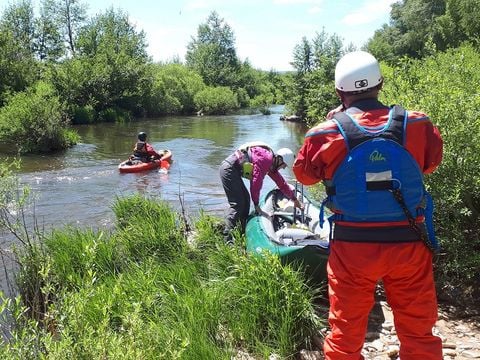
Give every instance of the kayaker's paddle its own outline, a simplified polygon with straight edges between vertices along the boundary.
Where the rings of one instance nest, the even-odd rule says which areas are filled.
[[[169,162],[165,160],[161,160],[160,167],[160,168],[168,170],[170,168],[170,164]]]
[[[158,172],[160,173],[167,174],[169,170],[170,166],[170,162],[169,162],[165,160],[161,160],[160,163],[160,168]]]

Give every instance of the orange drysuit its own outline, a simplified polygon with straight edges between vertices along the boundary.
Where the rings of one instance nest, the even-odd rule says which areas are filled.
[[[324,344],[325,357],[330,360],[363,359],[361,353],[367,328],[368,316],[374,304],[374,294],[376,283],[382,279],[388,301],[393,310],[395,327],[400,341],[400,359],[405,360],[442,360],[441,339],[432,335],[432,329],[437,319],[437,304],[432,265],[432,254],[421,240],[410,234],[406,239],[392,242],[389,234],[390,230],[396,239],[405,228],[405,223],[347,223],[341,224],[342,228],[347,227],[354,236],[357,232],[365,235],[365,230],[372,230],[377,235],[375,240],[352,241],[334,237],[331,243],[331,251],[327,267],[330,305],[329,318],[331,332],[327,337]],[[327,120],[308,131],[293,167],[293,172],[301,183],[309,185],[325,180],[331,180],[337,168],[343,161],[347,153],[347,148],[342,135],[334,122]],[[405,147],[415,159],[424,174],[432,173],[441,162],[443,146],[442,140],[438,130],[424,113],[417,112],[408,112],[408,119],[405,132]],[[387,122],[389,109],[375,99],[357,101],[345,111],[355,119],[360,126],[367,128],[379,128]]]

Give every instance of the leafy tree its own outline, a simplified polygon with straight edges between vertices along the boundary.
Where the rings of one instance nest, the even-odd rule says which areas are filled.
[[[240,67],[235,48],[235,40],[233,31],[229,25],[214,11],[209,16],[206,23],[199,25],[197,32],[197,37],[193,39],[188,45],[188,49],[186,55],[186,64],[197,71],[202,77],[206,84],[212,86],[222,86],[235,87],[237,83],[236,76]]]
[[[9,99],[7,104],[0,109],[0,141],[5,144],[9,145],[10,149],[16,149],[19,153],[42,152],[49,152],[64,149],[76,141],[76,135],[67,129],[67,121],[60,101],[51,85],[44,82],[37,82],[33,87],[29,88],[24,92],[18,92]]]
[[[5,28],[0,28],[0,107],[4,104],[8,95],[18,91],[22,91],[34,82],[37,77],[37,65],[33,56],[29,48],[26,48],[14,38],[14,33]]]
[[[385,44],[391,44],[391,54],[385,54],[387,58],[397,59],[405,55],[414,58],[420,58],[431,53],[426,45],[429,42],[434,42],[434,31],[436,19],[445,13],[445,0],[404,0],[393,4],[390,16],[390,24],[375,32],[374,38],[367,44],[367,48],[375,55],[380,58],[381,54],[375,53],[375,50],[387,50]],[[371,44],[379,41],[380,45]]]
[[[434,123],[438,125],[444,141],[443,161],[438,170],[425,178],[428,187],[435,201],[437,233],[446,255],[440,258],[441,263],[437,268],[437,272],[443,280],[448,279],[456,286],[460,284],[479,284],[480,244],[478,225],[480,218],[480,193],[477,188],[480,181],[478,169],[480,165],[480,144],[478,140],[480,125],[478,114],[480,99],[474,89],[478,89],[479,79],[480,53],[471,46],[463,46],[422,60],[406,60],[391,68],[386,68],[383,72],[386,78],[384,88],[381,93],[385,103],[391,104],[398,103],[409,109],[419,110],[428,114]]]
[[[87,17],[87,6],[80,0],[43,0],[42,4],[45,12],[49,14],[52,20],[56,25],[70,54],[75,56],[76,50],[76,42],[81,28],[86,25]]]
[[[196,110],[194,100],[195,94],[204,89],[205,85],[200,75],[193,70],[186,67],[184,64],[171,64],[161,65],[157,64],[153,65],[154,81],[151,97],[151,104],[148,109],[149,114],[191,114]]]
[[[298,73],[303,74],[310,72],[314,66],[313,61],[313,53],[311,45],[307,38],[303,37],[300,44],[298,44],[294,47],[293,54],[293,58],[292,65]]]
[[[33,12],[33,8],[31,0],[23,0],[13,3],[7,6],[0,20],[0,31],[5,32],[10,32],[15,40],[25,51],[34,52],[34,45],[35,29]]]
[[[292,64],[297,71],[290,79],[287,89],[287,109],[293,112],[307,121],[307,123],[313,123],[324,118],[327,112],[338,103],[334,90],[334,86],[333,82],[335,65],[344,52],[341,38],[334,34],[330,36],[323,31],[317,34],[311,43],[304,37],[299,45],[294,48],[293,60]]]
[[[392,5],[390,24],[383,25],[368,42],[366,48],[378,58],[387,61],[392,64],[403,56],[414,58],[422,58],[430,55],[437,51],[443,51],[450,48],[458,47],[462,42],[467,41],[477,44],[480,36],[480,26],[476,15],[480,10],[480,0],[403,0]]]
[[[55,19],[55,14],[49,4],[52,0],[44,0],[40,8],[40,16],[35,21],[36,36],[35,37],[34,44],[36,52],[40,60],[49,60],[56,61],[65,54],[63,42],[59,27]]]
[[[76,107],[90,106],[100,115],[109,108],[131,112],[136,115],[142,115],[146,99],[150,91],[152,80],[148,65],[150,60],[146,52],[145,35],[143,31],[137,32],[124,13],[111,9],[92,19],[88,25],[83,28],[78,37],[76,57],[66,61],[51,73],[51,80],[55,85],[63,99],[70,105],[69,114],[73,113]]]
[[[328,35],[323,29],[321,33],[317,33],[312,42],[312,46],[313,70],[322,70],[328,80],[333,80],[334,78],[335,66],[338,61],[345,52],[343,49],[343,40],[336,34]],[[352,51],[351,47],[348,51]]]
[[[203,90],[199,92],[195,95],[194,100],[196,107],[201,110],[202,113],[209,114],[225,114],[231,110],[237,109],[239,106],[237,98],[234,92],[230,88],[226,87],[208,87]]]

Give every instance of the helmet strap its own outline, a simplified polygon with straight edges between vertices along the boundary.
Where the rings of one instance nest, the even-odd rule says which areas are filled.
[[[277,171],[284,162],[283,159],[283,157],[279,155],[275,155],[275,158],[273,164],[273,170]]]

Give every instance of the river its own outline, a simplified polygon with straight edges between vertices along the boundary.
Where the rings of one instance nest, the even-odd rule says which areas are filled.
[[[278,120],[284,107],[274,106],[271,115],[247,114],[216,116],[164,117],[156,119],[140,120],[120,124],[112,123],[79,126],[75,127],[81,137],[81,142],[72,148],[54,155],[31,155],[22,157],[20,176],[21,183],[30,186],[35,197],[35,219],[46,232],[53,228],[57,229],[68,225],[82,228],[107,229],[113,227],[114,217],[111,207],[117,197],[138,193],[166,200],[175,210],[181,210],[179,198],[183,199],[187,216],[193,220],[201,210],[211,215],[222,216],[228,206],[219,177],[218,168],[223,159],[244,142],[262,140],[274,148],[290,147],[295,153],[301,144],[306,128],[300,124]],[[129,156],[139,131],[144,131],[149,135],[147,140],[158,150],[171,149],[173,162],[168,174],[163,174],[155,170],[143,173],[119,174],[118,164]],[[12,239],[8,235],[2,235],[1,245],[4,250],[11,245]],[[274,186],[272,181],[267,177],[262,192],[266,192]],[[289,168],[282,173],[292,183],[294,178]],[[0,285],[4,289],[5,275],[0,275]]]

